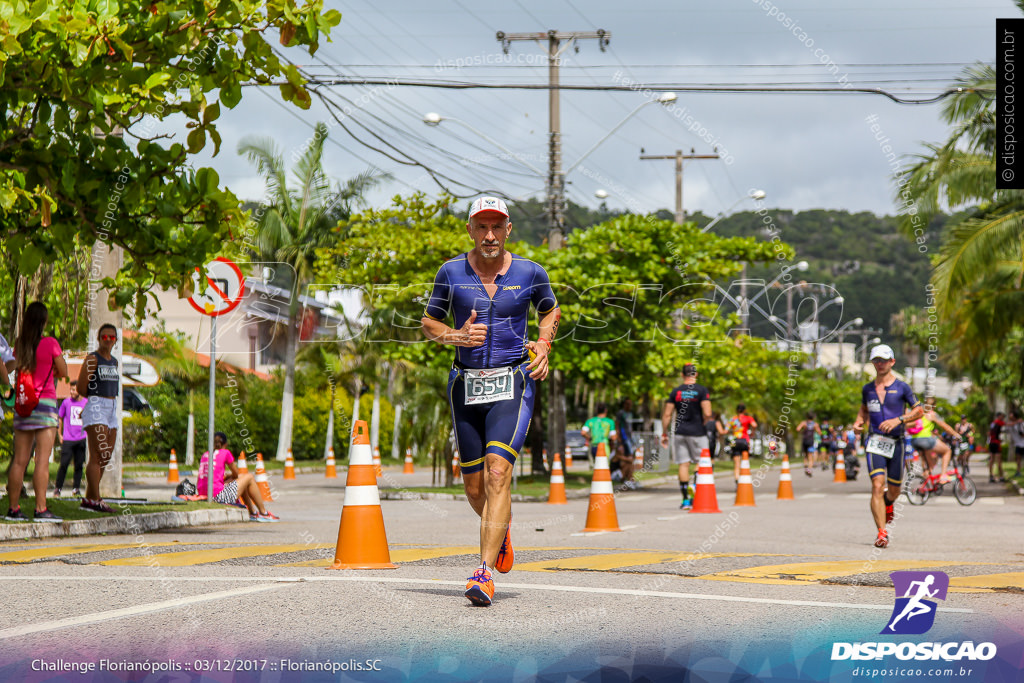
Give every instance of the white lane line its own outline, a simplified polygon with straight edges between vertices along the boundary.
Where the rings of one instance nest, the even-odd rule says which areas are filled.
[[[546,584],[511,584],[502,582],[500,587],[527,590],[589,593],[593,594],[717,601],[827,608],[842,608],[892,611],[893,604],[874,604],[789,600],[709,594],[698,594],[640,590]],[[329,575],[317,575],[286,577],[251,577],[241,576],[220,578],[204,577],[204,581],[214,580],[235,582],[242,581],[273,581],[277,584],[311,582],[329,582],[333,581],[419,585],[444,585],[464,587],[464,580],[459,581],[356,575],[348,575],[343,570]],[[98,577],[19,576],[9,576],[3,580],[75,581],[79,580],[94,581]],[[114,581],[196,581],[195,577],[157,577],[121,576],[104,578]],[[245,588],[186,599],[196,601],[217,598],[222,595],[237,594]],[[938,611],[957,613],[975,613],[970,609],[939,606]],[[274,585],[262,585],[247,590],[252,591],[271,589]]]
[[[134,616],[181,607],[187,605],[214,600],[218,600],[278,588],[281,584],[273,582],[260,585],[221,591],[184,598],[180,598],[90,614],[0,630],[0,640],[15,638],[40,632],[49,631],[95,623],[120,618]],[[167,577],[153,577],[163,582]]]

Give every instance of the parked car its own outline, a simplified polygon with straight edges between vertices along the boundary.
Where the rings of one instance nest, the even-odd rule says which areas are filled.
[[[153,414],[154,412],[151,406],[138,390],[132,387],[122,387],[122,410],[124,414],[144,413]]]

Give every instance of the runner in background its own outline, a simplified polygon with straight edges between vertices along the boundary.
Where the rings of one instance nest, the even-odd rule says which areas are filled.
[[[737,484],[740,476],[742,459],[745,454],[749,458],[750,446],[749,442],[750,436],[750,430],[758,427],[756,420],[745,412],[747,407],[742,402],[736,406],[737,414],[729,420],[729,430],[733,439],[732,450],[731,454],[734,462],[734,478]]]
[[[821,429],[814,419],[815,415],[812,411],[808,411],[804,420],[797,425],[797,430],[801,435],[801,446],[805,460],[804,465],[805,475],[809,477],[813,477],[813,468],[815,464],[818,439],[821,434]]]

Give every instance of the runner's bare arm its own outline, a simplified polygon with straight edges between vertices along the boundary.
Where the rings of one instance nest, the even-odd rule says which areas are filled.
[[[526,369],[531,370],[530,376],[537,380],[544,380],[548,374],[548,358],[557,328],[560,315],[560,309],[556,307],[541,317],[539,325],[539,334],[537,342],[530,342],[526,345],[536,356]]]
[[[464,347],[477,347],[482,346],[486,339],[487,331],[487,326],[481,323],[474,323],[476,316],[476,311],[472,311],[466,321],[460,329],[456,330],[446,325],[445,323],[425,316],[421,318],[421,327],[424,333],[429,339],[442,344]]]

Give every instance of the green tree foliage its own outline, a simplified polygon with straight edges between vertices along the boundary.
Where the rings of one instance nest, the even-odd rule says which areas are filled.
[[[182,275],[214,254],[241,223],[237,200],[210,168],[192,168],[190,158],[211,142],[217,152],[221,139],[216,126],[222,107],[233,108],[240,102],[243,83],[281,81],[281,97],[303,108],[309,107],[310,97],[297,70],[280,59],[270,41],[277,38],[283,46],[306,46],[311,54],[341,17],[337,10],[322,11],[322,0],[228,0],[213,5],[189,0],[167,0],[157,3],[121,3],[104,0],[16,0],[0,3],[0,230],[9,254],[17,254],[17,271],[33,274],[40,264],[65,260],[74,249],[99,240],[124,247],[125,263],[117,281],[116,304],[124,306],[153,284],[174,288],[182,285]],[[155,128],[171,116],[184,122],[189,131],[184,141],[165,141]]]

